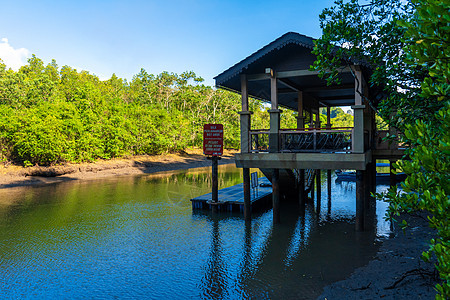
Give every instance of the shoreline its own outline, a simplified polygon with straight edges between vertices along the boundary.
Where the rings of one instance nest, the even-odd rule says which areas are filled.
[[[403,231],[399,226],[395,226],[391,237],[384,239],[375,257],[365,266],[358,268],[346,279],[331,284],[325,287],[317,300],[348,299],[435,299],[436,292],[433,287],[437,283],[433,277],[435,260],[428,264],[421,259],[421,253],[428,249],[429,240],[437,235],[435,231],[429,227],[427,222],[421,218],[401,214],[397,219],[400,223],[404,218],[410,226]]]
[[[121,159],[102,160],[92,163],[68,164],[45,167],[36,166],[32,167],[13,166],[0,166],[0,189],[37,185],[44,185],[75,180],[90,180],[118,176],[147,174],[166,171],[173,171],[177,170],[211,166],[211,161],[204,156],[199,149],[192,149],[187,152],[182,154],[147,155]],[[235,151],[224,151],[224,154],[219,162],[220,165],[233,163]]]

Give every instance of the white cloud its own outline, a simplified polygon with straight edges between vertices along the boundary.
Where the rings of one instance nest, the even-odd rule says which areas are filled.
[[[27,63],[27,58],[31,57],[30,51],[24,48],[14,49],[9,43],[8,38],[2,38],[0,41],[0,58],[6,66],[16,71],[22,66]]]

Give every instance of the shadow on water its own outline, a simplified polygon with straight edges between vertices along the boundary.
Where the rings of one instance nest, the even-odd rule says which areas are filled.
[[[311,299],[320,295],[324,286],[349,276],[354,270],[356,266],[361,266],[367,263],[376,253],[378,249],[375,231],[359,233],[355,232],[353,223],[343,220],[329,220],[325,222],[318,217],[311,201],[302,210],[297,203],[292,202],[282,205],[282,224],[272,225],[271,210],[261,214],[248,223],[242,220],[240,248],[240,258],[237,264],[237,273],[233,274],[233,267],[229,266],[229,258],[230,254],[227,250],[227,234],[226,217],[209,213],[196,213],[209,221],[211,235],[208,261],[205,274],[199,287],[203,292],[204,298],[223,299],[245,298],[254,299]]]
[[[344,278],[353,272],[355,268],[366,264],[378,249],[378,239],[389,233],[389,225],[381,219],[386,206],[375,201],[371,210],[373,230],[357,234],[354,229],[355,200],[353,184],[333,184],[330,202],[323,180],[322,201],[310,201],[302,210],[295,201],[282,201],[281,211],[282,223],[273,226],[271,209],[253,214],[252,222],[245,222],[241,215],[236,213],[214,214],[207,212],[192,212],[190,198],[210,192],[210,168],[87,181],[70,182],[38,187],[24,187],[0,190],[0,298],[120,298],[125,297],[153,299],[172,298],[235,299],[310,299],[319,295],[325,285]],[[219,167],[220,187],[230,186],[242,182],[242,173],[231,165]]]

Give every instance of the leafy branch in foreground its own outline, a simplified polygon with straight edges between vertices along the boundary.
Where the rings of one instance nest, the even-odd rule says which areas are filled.
[[[428,261],[434,253],[437,259],[436,267],[443,282],[436,285],[437,299],[450,299],[450,231],[449,227],[450,201],[449,157],[450,151],[450,96],[449,77],[450,67],[450,5],[449,1],[429,0],[381,0],[365,2],[361,5],[358,0],[343,1],[337,0],[334,7],[324,10],[320,17],[323,35],[317,42],[314,52],[318,57],[312,68],[322,71],[322,75],[330,82],[336,80],[337,69],[344,63],[363,61],[371,66],[374,71],[370,78],[370,84],[383,86],[387,97],[378,108],[385,122],[403,132],[403,140],[411,146],[407,149],[408,159],[399,160],[396,167],[408,175],[400,193],[395,186],[382,196],[390,203],[389,212],[390,216],[397,216],[402,212],[412,212],[423,211],[428,213],[429,225],[437,230],[437,238],[430,241],[430,250],[423,253],[423,258]],[[326,74],[329,69],[335,72]]]

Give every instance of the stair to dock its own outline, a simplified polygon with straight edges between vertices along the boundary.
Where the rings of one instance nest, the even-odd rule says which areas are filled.
[[[298,188],[300,179],[300,169],[279,169],[279,179],[280,187],[281,191],[291,191]],[[314,184],[314,179],[317,173],[316,169],[305,169],[305,191],[306,193],[310,192]],[[272,181],[272,169],[260,169],[262,173],[266,176],[269,181]]]

